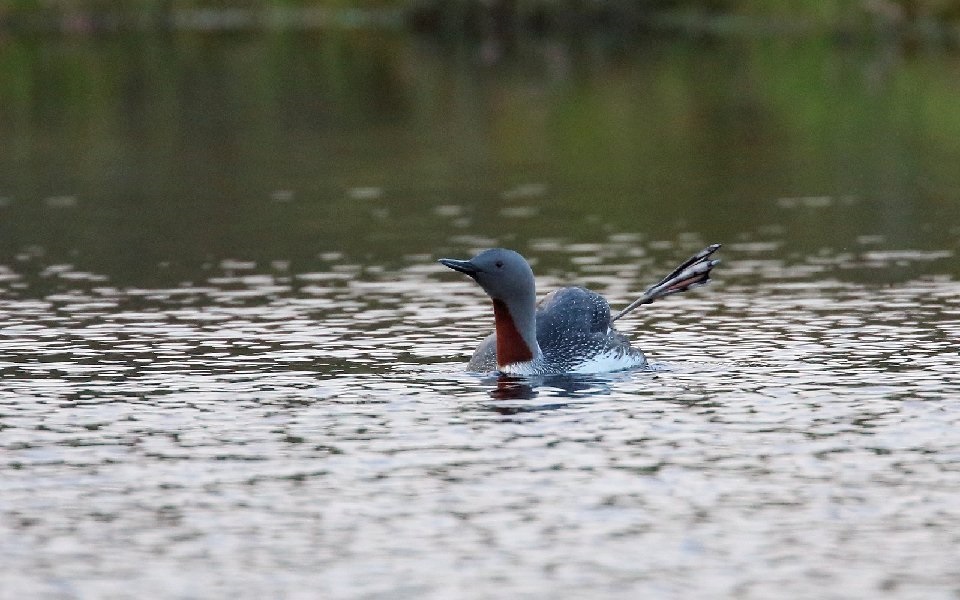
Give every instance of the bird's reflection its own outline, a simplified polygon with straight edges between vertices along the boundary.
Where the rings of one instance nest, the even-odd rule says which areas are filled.
[[[489,391],[490,397],[499,400],[529,400],[535,398],[538,394],[536,387],[527,378],[506,376],[501,375],[496,378],[495,387]]]
[[[510,415],[527,412],[551,410],[569,407],[575,404],[576,400],[609,393],[612,385],[617,379],[611,376],[581,375],[557,375],[521,377],[498,374],[482,380],[491,386],[488,394],[496,403],[485,403],[483,407],[501,414]],[[550,399],[564,399],[564,401],[551,401],[537,402],[537,398]]]

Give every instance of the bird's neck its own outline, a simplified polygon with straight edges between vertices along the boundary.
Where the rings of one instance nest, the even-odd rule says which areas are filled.
[[[531,306],[526,309],[512,308],[501,300],[493,299],[495,320],[497,365],[501,367],[530,361],[541,356],[541,351],[536,338],[536,321],[535,306]]]

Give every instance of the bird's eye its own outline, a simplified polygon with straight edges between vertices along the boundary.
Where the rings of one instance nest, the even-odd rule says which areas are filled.
[[[496,261],[495,266],[498,268],[502,268],[503,266],[503,262],[501,261]]]

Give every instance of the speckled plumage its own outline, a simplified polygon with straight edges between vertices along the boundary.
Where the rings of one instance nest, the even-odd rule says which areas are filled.
[[[538,374],[576,372],[578,367],[595,361],[597,356],[609,356],[611,360],[624,363],[620,368],[638,367],[646,364],[646,360],[641,350],[631,347],[629,339],[611,326],[609,303],[596,292],[580,287],[564,287],[551,292],[538,303],[536,314],[536,337],[543,355],[541,364],[531,365],[531,369]],[[496,333],[492,332],[482,341],[468,364],[468,370],[479,372],[497,371],[496,352]]]

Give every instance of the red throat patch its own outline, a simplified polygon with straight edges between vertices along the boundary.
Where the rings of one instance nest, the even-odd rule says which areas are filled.
[[[533,360],[533,353],[519,332],[505,303],[499,300],[493,300],[495,319],[497,364],[505,365]]]

